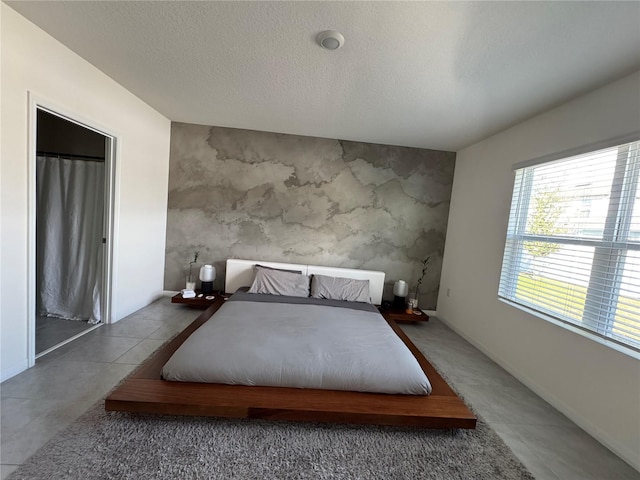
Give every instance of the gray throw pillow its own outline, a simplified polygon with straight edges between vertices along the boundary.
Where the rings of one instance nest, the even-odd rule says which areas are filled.
[[[369,288],[369,280],[359,280],[321,275],[314,274],[312,278],[311,287],[311,298],[319,298],[360,302],[371,303]]]
[[[259,269],[267,269],[271,270],[287,272],[291,273],[302,274],[302,271],[298,270],[293,270],[277,268],[257,264],[253,267],[257,270],[256,271]]]
[[[248,292],[250,293],[293,296],[300,297],[309,297],[309,277],[306,275],[267,268],[256,268],[256,276],[252,285]]]

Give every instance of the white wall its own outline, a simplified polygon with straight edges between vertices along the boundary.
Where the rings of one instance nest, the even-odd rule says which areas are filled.
[[[438,316],[545,399],[635,467],[640,467],[640,361],[498,301],[497,293],[514,177],[511,167],[514,163],[566,150],[640,130],[640,71],[458,152],[438,304]]]
[[[0,373],[3,380],[27,368],[28,180],[28,91],[85,121],[98,125],[119,136],[116,162],[116,225],[113,303],[112,320],[117,320],[146,305],[162,294],[165,246],[170,128],[170,121],[3,3],[1,7],[1,99],[0,230]]]

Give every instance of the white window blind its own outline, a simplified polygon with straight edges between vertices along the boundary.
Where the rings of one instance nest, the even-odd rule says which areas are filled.
[[[517,169],[498,296],[631,348],[640,352],[640,190],[638,186],[640,174],[640,142],[634,142],[550,162]]]

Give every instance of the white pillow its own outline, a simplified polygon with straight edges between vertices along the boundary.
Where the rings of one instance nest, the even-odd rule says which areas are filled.
[[[298,297],[309,297],[309,277],[306,275],[256,266],[256,276],[248,293],[295,296]]]
[[[311,298],[318,298],[371,303],[369,288],[369,280],[359,280],[339,277],[335,277],[313,274],[311,284]]]

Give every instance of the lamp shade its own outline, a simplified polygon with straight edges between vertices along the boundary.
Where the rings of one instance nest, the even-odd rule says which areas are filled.
[[[216,276],[216,270],[214,266],[210,265],[203,265],[200,270],[199,277],[202,282],[212,282],[215,280]]]
[[[394,295],[398,297],[406,297],[408,293],[408,284],[403,280],[399,280],[395,282],[393,290]]]

